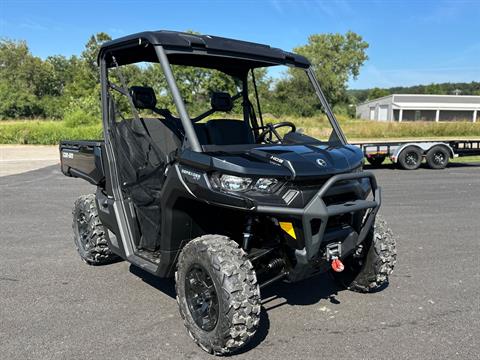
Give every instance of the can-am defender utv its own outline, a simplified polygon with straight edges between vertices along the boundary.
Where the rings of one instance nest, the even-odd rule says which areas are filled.
[[[366,292],[378,289],[387,282],[396,259],[394,239],[382,220],[375,220],[380,204],[380,191],[373,174],[362,171],[363,157],[360,149],[348,144],[322,92],[308,60],[301,56],[264,45],[217,37],[165,31],[135,34],[105,43],[99,53],[104,141],[63,141],[60,146],[63,173],[68,176],[83,178],[97,186],[96,194],[83,196],[76,201],[73,213],[74,240],[82,259],[92,265],[108,263],[121,258],[159,277],[175,277],[178,306],[188,332],[202,349],[215,354],[228,354],[244,346],[254,335],[260,320],[260,288],[278,280],[294,282],[322,272],[331,272],[341,285],[352,290]],[[260,69],[283,65],[306,78],[288,90],[317,103],[329,120],[317,124],[318,139],[302,134],[292,122],[263,123],[255,74]],[[187,103],[178,86],[182,80],[184,92],[194,89],[197,74],[188,81],[175,76],[179,66],[202,71],[199,77],[218,72],[236,93],[229,93],[221,81],[208,87],[209,93],[197,93],[196,99],[207,98],[209,108],[195,117],[189,111],[195,104]],[[162,91],[157,84],[128,84],[124,71],[128,64],[147,62],[161,70],[166,86]],[[174,107],[158,108],[157,101],[173,98]],[[126,119],[121,116],[122,107],[132,113],[133,119]]]

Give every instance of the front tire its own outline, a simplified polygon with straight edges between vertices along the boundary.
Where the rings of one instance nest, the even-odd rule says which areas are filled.
[[[111,263],[119,260],[118,256],[113,253],[108,246],[106,238],[106,229],[99,220],[97,208],[94,194],[80,196],[75,202],[73,212],[73,222],[74,242],[80,256],[84,262],[90,265],[102,265]]]
[[[385,220],[377,215],[374,227],[362,244],[363,248],[360,256],[351,255],[344,260],[345,270],[339,273],[332,272],[335,279],[342,287],[352,291],[365,293],[377,291],[387,284],[396,262],[396,242],[391,230],[387,226]]]
[[[188,333],[197,344],[205,351],[217,355],[223,355],[231,353],[245,346],[255,334],[259,323],[261,306],[259,288],[253,267],[246,254],[235,242],[224,236],[218,235],[205,235],[189,242],[184,248],[180,254],[175,275],[177,298],[180,313]]]

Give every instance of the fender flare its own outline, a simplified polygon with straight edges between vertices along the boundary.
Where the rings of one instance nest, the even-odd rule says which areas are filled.
[[[413,146],[421,150],[423,156],[429,151],[429,150],[435,146],[443,146],[449,151],[451,158],[456,157],[453,149],[448,143],[442,142],[412,142],[408,143],[402,144],[396,148],[390,158],[393,163],[397,163],[399,156],[404,149],[409,146]]]

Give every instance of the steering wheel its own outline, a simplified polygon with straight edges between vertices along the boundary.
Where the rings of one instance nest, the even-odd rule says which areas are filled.
[[[291,122],[286,121],[282,122],[273,124],[272,123],[268,123],[264,126],[264,130],[259,134],[258,138],[258,142],[262,143],[262,142],[270,144],[277,144],[282,142],[282,137],[277,131],[278,128],[285,127],[290,127],[292,132],[296,132],[296,125]],[[276,139],[275,141],[274,136]]]

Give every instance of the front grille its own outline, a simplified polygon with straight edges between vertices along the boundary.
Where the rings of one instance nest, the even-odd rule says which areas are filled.
[[[343,227],[344,225],[348,225],[352,226],[353,224],[353,218],[352,214],[349,213],[335,216],[329,218],[327,224],[327,229],[332,228],[339,227]]]
[[[323,201],[327,206],[336,204],[340,204],[345,203],[351,201],[358,200],[358,198],[355,193],[351,192],[346,192],[348,193],[343,193],[335,195],[323,197]]]

